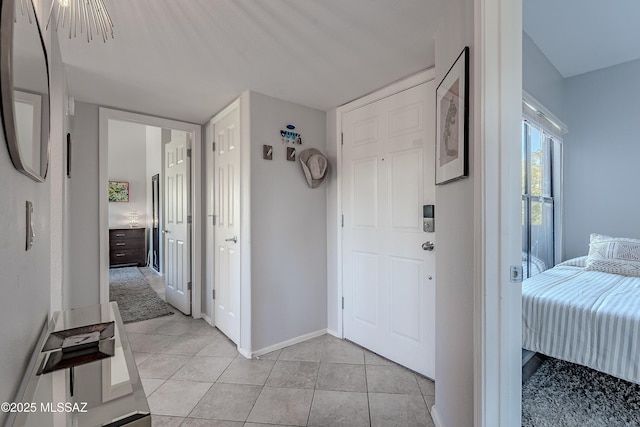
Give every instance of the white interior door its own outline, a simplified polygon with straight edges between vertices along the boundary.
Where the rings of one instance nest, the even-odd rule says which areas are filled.
[[[190,160],[188,154],[190,142],[190,135],[183,131],[171,130],[172,140],[165,145],[165,208],[164,249],[166,258],[165,279],[166,301],[181,311],[185,314],[191,314],[191,263],[189,211],[190,203],[189,197],[190,191]]]
[[[213,122],[213,133],[215,140],[214,209],[215,213],[214,242],[215,289],[214,310],[215,325],[235,343],[239,344],[240,332],[240,208],[241,197],[240,190],[240,122],[239,110],[237,106]]]
[[[431,378],[435,378],[435,251],[424,251],[421,245],[426,241],[436,242],[435,233],[423,232],[422,210],[423,204],[435,204],[434,142],[435,134],[435,83],[431,81],[344,114],[342,121],[343,142],[342,153],[342,204],[344,212],[343,251],[343,291],[344,301],[343,324],[345,337],[379,354]]]

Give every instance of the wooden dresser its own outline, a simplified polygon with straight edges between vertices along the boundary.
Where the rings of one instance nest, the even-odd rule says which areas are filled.
[[[123,265],[128,264],[142,266],[146,265],[146,228],[123,228],[121,229],[109,229],[110,258],[110,266]]]

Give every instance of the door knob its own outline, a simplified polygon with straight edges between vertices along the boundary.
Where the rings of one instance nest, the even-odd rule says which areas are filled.
[[[232,238],[225,239],[225,242],[230,242],[237,243],[237,236],[235,236]]]
[[[434,247],[434,243],[430,241],[428,241],[422,244],[422,249],[426,251],[433,251],[435,246]]]
[[[170,230],[164,229],[166,230],[162,230],[163,235],[165,233],[170,233]]]

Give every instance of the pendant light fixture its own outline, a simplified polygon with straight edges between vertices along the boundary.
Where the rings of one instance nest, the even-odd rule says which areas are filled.
[[[50,24],[55,26],[56,32],[61,27],[68,25],[69,31],[69,38],[77,37],[78,32],[82,33],[86,33],[87,43],[94,39],[92,35],[101,36],[104,43],[109,37],[114,38],[113,29],[113,23],[105,6],[103,0],[52,0],[46,27],[47,30]]]

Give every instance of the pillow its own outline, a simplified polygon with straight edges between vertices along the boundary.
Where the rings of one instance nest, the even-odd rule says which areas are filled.
[[[591,234],[590,238],[589,253],[586,262],[586,266],[585,270],[640,277],[640,240],[627,238],[616,238],[604,235],[595,234]]]
[[[584,268],[585,267],[588,256],[581,256],[579,257],[578,257],[566,260],[556,265],[557,266],[571,266]]]

